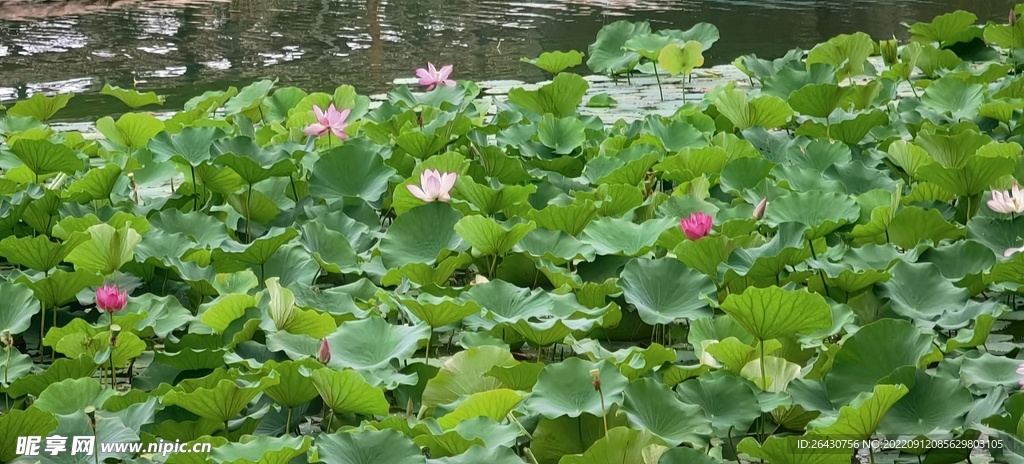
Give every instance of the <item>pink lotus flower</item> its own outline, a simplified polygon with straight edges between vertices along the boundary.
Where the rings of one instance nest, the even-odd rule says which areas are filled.
[[[1016,372],[1021,378],[1019,382],[1021,386],[1022,390],[1024,390],[1024,363],[1021,363],[1016,371]]]
[[[329,363],[331,359],[331,353],[330,346],[326,338],[323,338],[318,352],[318,360],[325,365]]]
[[[765,213],[768,202],[766,196],[757,204],[754,210],[753,214],[753,218],[757,220],[761,220]]]
[[[436,170],[425,170],[421,175],[420,187],[411,184],[407,185],[408,190],[417,198],[426,202],[433,202],[439,200],[443,202],[450,201],[450,192],[455,184],[457,177],[457,173],[441,173]]]
[[[99,309],[107,313],[113,313],[122,310],[127,304],[128,296],[126,291],[121,292],[116,285],[104,285],[97,290],[96,295],[96,304]]]
[[[313,123],[306,127],[303,133],[309,136],[313,136],[322,137],[330,132],[340,139],[344,140],[348,137],[345,131],[348,125],[346,120],[352,110],[348,109],[339,112],[332,103],[325,113],[319,106],[315,105],[313,107],[317,122]]]
[[[712,217],[702,212],[691,214],[689,218],[680,221],[680,225],[685,235],[692,240],[697,240],[708,235],[711,230],[713,225],[713,221]]]
[[[1006,214],[1009,213],[1020,213],[1024,212],[1024,191],[1015,183],[1010,191],[1006,191],[992,190],[992,197],[987,203],[988,207],[993,211]]]
[[[416,74],[419,78],[419,84],[423,86],[428,86],[426,90],[431,90],[438,85],[443,85],[451,87],[456,85],[456,81],[449,79],[453,69],[453,65],[447,65],[438,70],[433,64],[428,62],[428,68],[420,68],[416,70]]]

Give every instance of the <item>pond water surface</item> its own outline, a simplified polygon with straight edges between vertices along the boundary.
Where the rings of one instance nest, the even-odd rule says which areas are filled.
[[[245,85],[255,79],[268,77],[309,90],[330,90],[341,84],[352,84],[363,94],[387,90],[395,77],[412,77],[414,69],[428,62],[455,64],[455,78],[542,80],[545,74],[518,60],[552,50],[586,50],[603,24],[621,19],[650,21],[654,28],[686,29],[698,22],[714,23],[723,36],[706,55],[708,65],[727,63],[746,52],[776,58],[792,47],[810,47],[837,34],[865,31],[877,39],[892,37],[907,38],[905,23],[930,20],[936,15],[963,8],[985,20],[1005,21],[1013,0],[750,0],[562,0],[544,1],[462,0],[164,0],[48,1],[0,0],[0,101],[9,102],[39,91],[81,93],[61,115],[73,119],[120,111],[123,107],[113,98],[97,95],[104,83],[167,95],[167,108],[180,108],[184,101],[204,91]]]

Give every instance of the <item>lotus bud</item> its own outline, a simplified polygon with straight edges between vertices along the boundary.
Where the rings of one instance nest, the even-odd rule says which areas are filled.
[[[326,365],[330,362],[331,358],[331,348],[329,343],[327,339],[323,337],[318,353],[318,359],[321,363]]]
[[[14,342],[9,329],[4,329],[0,335],[0,343],[2,343],[5,348],[9,348],[13,346]]]
[[[891,67],[898,62],[898,43],[896,39],[879,41],[879,48],[885,64],[886,66]]]
[[[96,419],[95,415],[96,409],[93,405],[84,407],[84,411],[87,416],[90,428],[95,430],[96,426]]]
[[[601,388],[601,382],[598,369],[591,369],[590,372],[594,389],[599,391]]]
[[[116,324],[112,324],[110,327],[110,332],[109,343],[111,347],[117,347],[119,333],[120,333],[122,329],[120,325]]]
[[[753,213],[753,218],[757,220],[761,220],[765,213],[766,207],[768,202],[766,197],[761,199],[759,203],[756,206]]]
[[[1011,26],[1016,24],[1018,20],[1015,10],[1012,7],[1009,13],[1009,23]]]
[[[489,280],[486,276],[478,274],[474,278],[470,283],[472,286],[485,284],[489,282]]]

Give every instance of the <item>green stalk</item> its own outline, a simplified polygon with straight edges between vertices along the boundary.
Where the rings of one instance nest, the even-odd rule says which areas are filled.
[[[41,310],[40,333],[40,343],[39,347],[40,363],[44,362],[44,347],[43,340],[45,336],[45,315],[46,307],[45,303],[41,303]]]
[[[291,407],[288,407],[287,415],[287,419],[285,429],[286,435],[290,435],[290,427],[292,419],[292,415],[293,411]]]
[[[657,83],[659,90],[659,96],[661,101],[664,101],[662,86],[660,80],[660,76],[657,69],[657,64],[655,61],[654,66],[654,71],[656,78]]]

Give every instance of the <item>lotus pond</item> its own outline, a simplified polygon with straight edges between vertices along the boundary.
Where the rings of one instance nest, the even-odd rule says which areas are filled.
[[[992,331],[1015,321],[1024,277],[1024,136],[1024,22],[978,24],[976,15],[959,10],[910,27],[908,44],[849,34],[772,60],[743,55],[734,64],[750,77],[681,103],[676,113],[627,123],[580,115],[581,106],[615,106],[613,96],[588,94],[588,80],[564,70],[582,63],[629,88],[641,73],[680,87],[720,36],[715,26],[701,23],[688,30],[652,30],[650,23],[619,21],[605,26],[585,53],[565,50],[528,58],[553,79],[492,99],[471,81],[451,81],[444,68],[419,72],[423,86],[398,86],[380,104],[344,85],[329,95],[265,82],[198,95],[166,120],[148,114],[163,98],[110,86],[103,91],[128,112],[96,120],[98,135],[56,131],[48,124],[73,97],[36,94],[7,108],[0,122],[0,370],[0,462],[94,463],[98,462],[406,464],[655,464],[738,462],[802,463],[895,462],[1024,461],[1024,400],[1020,349]],[[94,436],[98,441],[211,443],[211,452],[168,456],[119,452],[18,457],[18,436]],[[866,449],[849,440],[897,438]]]

